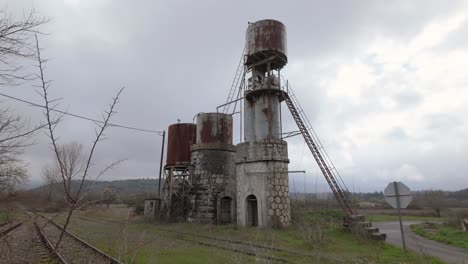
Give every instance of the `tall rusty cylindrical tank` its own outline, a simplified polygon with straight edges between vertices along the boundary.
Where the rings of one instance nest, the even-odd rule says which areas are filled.
[[[228,114],[218,113],[203,113],[197,116],[197,123],[196,144],[232,144],[232,131],[233,127],[232,116]]]
[[[190,163],[191,159],[191,145],[195,144],[196,138],[196,125],[189,123],[177,123],[169,126],[168,131],[167,157],[166,161],[166,165],[175,165],[181,163]]]
[[[246,141],[250,141],[268,139],[279,139],[281,131],[280,122],[280,101],[278,96],[274,94],[261,93],[246,99],[244,106],[244,137]]]
[[[270,70],[281,68],[287,63],[287,53],[286,28],[284,24],[275,20],[267,19],[265,20],[261,20],[250,24],[247,29],[246,36],[246,54],[247,56],[246,65],[251,65],[257,63],[274,56],[274,59],[271,61]]]

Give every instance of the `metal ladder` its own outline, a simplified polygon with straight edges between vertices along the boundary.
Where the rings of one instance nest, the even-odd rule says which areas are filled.
[[[341,177],[312,127],[309,120],[301,106],[288,82],[285,82],[285,90],[281,93],[285,102],[293,117],[305,141],[313,155],[325,178],[333,192],[335,197],[345,214],[345,218],[344,227],[360,234],[375,240],[386,240],[386,234],[380,233],[378,228],[372,227],[371,223],[365,221],[364,216],[355,214],[354,210],[352,208],[347,195],[349,192]]]
[[[283,98],[303,137],[325,178],[333,192],[340,206],[348,218],[353,218],[354,212],[348,199],[345,192],[348,192],[346,187],[339,183],[337,179],[341,179],[337,173],[332,163],[315,133],[310,125],[308,127],[303,120],[304,118],[309,124],[308,119],[288,83],[286,83],[286,91],[283,95]]]
[[[235,98],[239,98],[240,92],[241,92],[241,88],[245,79],[246,68],[244,64],[245,47],[242,52],[241,57],[238,64],[234,78],[231,85],[226,103],[222,109],[222,113],[228,113],[231,106],[232,105],[228,103],[235,100]],[[234,107],[234,110],[231,110],[234,112],[237,105],[237,101]]]

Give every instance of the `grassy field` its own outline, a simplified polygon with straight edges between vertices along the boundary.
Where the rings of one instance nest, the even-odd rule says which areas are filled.
[[[8,209],[0,208],[0,223],[8,221],[19,217],[20,214],[19,214],[12,210]]]
[[[411,230],[417,234],[427,238],[433,240],[455,246],[463,248],[468,249],[468,233],[445,224],[427,223],[420,224],[410,225]]]
[[[378,242],[359,239],[340,228],[341,215],[333,212],[308,213],[305,218],[315,229],[311,231],[296,225],[286,229],[278,230],[251,228],[241,228],[234,225],[201,225],[182,223],[158,225],[144,222],[141,217],[129,217],[126,208],[113,208],[109,210],[101,208],[78,212],[72,219],[70,230],[105,251],[129,263],[270,263],[274,263],[278,261],[265,259],[261,256],[268,256],[291,263],[443,263],[436,259],[419,255],[413,252],[404,253],[400,248]],[[242,241],[251,244],[278,248],[284,251],[276,252],[252,248],[255,254],[251,256],[229,250],[202,244],[207,241],[205,236],[232,241],[229,245],[234,250],[236,246],[235,241]],[[321,224],[316,226],[318,218],[322,220]]]
[[[9,217],[9,214],[6,212],[4,212],[0,211],[0,223],[7,221]]]
[[[372,222],[397,221],[399,220],[399,219],[397,215],[374,214],[371,215],[366,215],[366,220]],[[421,216],[405,216],[405,215],[401,217],[403,221],[426,221],[443,222],[447,220],[446,218],[442,217]]]

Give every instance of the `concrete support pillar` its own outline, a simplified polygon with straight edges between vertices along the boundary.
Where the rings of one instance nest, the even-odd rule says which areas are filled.
[[[236,164],[236,174],[237,190],[236,194],[237,202],[237,223],[242,226],[248,226],[256,223],[260,227],[284,227],[290,225],[290,208],[288,178],[288,163],[287,142],[277,139],[263,139],[265,140],[249,141],[237,145]]]

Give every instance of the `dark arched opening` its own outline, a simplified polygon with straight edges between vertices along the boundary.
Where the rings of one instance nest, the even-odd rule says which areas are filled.
[[[247,215],[247,220],[246,225],[249,226],[258,226],[258,213],[257,200],[256,196],[252,195],[250,195],[246,198],[247,206],[247,212],[246,217]]]
[[[220,223],[223,224],[228,224],[232,223],[232,216],[231,218],[232,212],[232,198],[227,196],[220,199]]]

